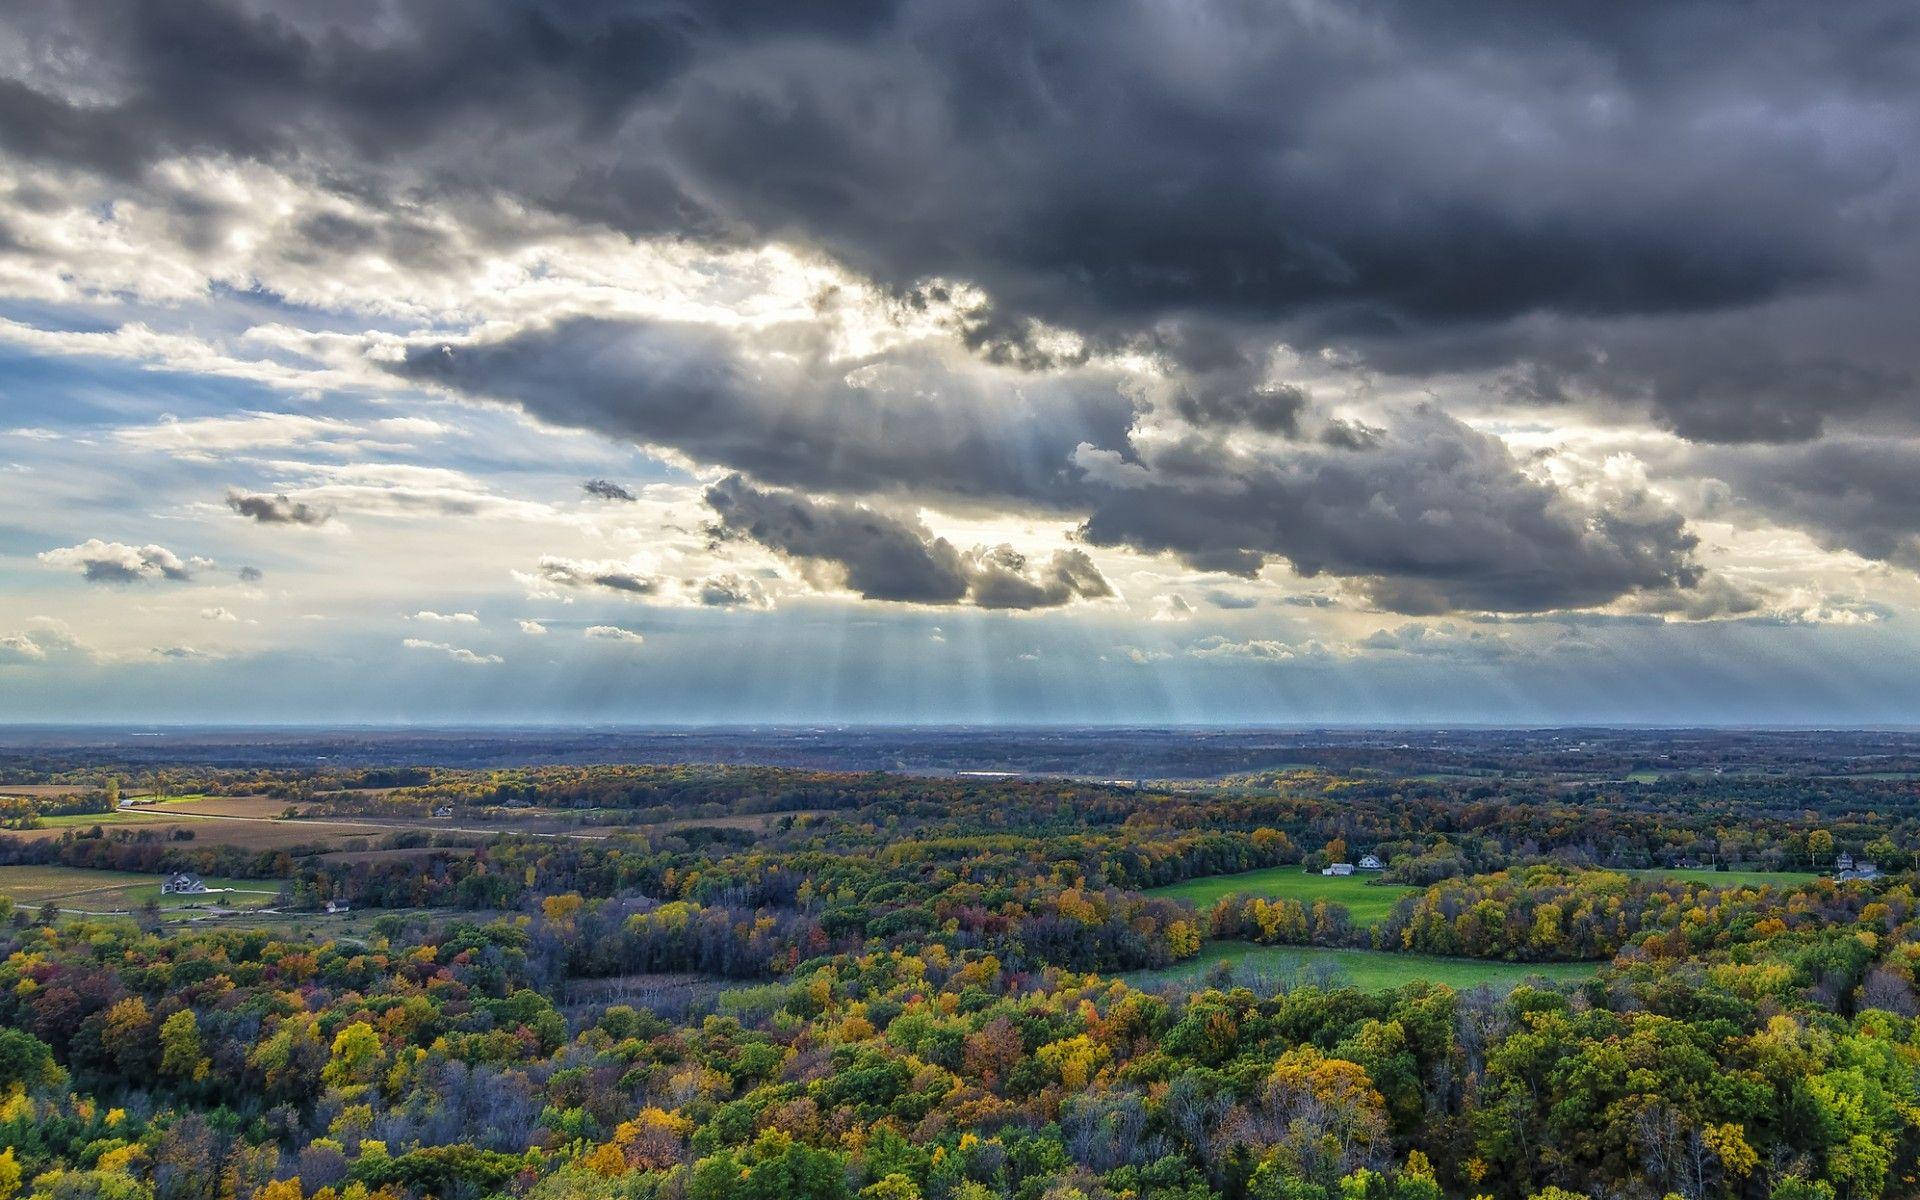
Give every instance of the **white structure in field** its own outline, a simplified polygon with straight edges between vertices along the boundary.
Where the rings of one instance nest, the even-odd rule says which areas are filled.
[[[1380,871],[1384,869],[1384,863],[1377,855],[1370,853],[1360,857],[1357,866],[1360,871]]]
[[[1322,876],[1349,876],[1355,873],[1355,864],[1344,862],[1335,862],[1321,869]]]
[[[190,872],[177,872],[162,882],[162,893],[176,895],[204,894],[210,891],[199,876]]]

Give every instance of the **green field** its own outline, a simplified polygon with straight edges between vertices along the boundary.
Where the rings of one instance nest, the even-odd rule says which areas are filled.
[[[12,899],[16,905],[32,907],[53,899],[62,908],[98,912],[136,909],[152,898],[165,910],[187,906],[258,907],[273,905],[281,882],[271,879],[255,880],[208,877],[202,880],[214,894],[162,895],[160,875],[50,866],[0,866],[0,894]]]
[[[1150,890],[1145,894],[1188,902],[1204,910],[1225,896],[1257,896],[1294,899],[1308,906],[1321,899],[1346,906],[1355,924],[1372,925],[1385,918],[1400,898],[1416,890],[1407,886],[1376,884],[1374,875],[1330,877],[1307,873],[1297,866],[1285,866],[1237,874],[1204,877]]]
[[[1312,983],[1331,987],[1350,986],[1369,991],[1394,988],[1425,980],[1464,990],[1484,985],[1503,991],[1532,978],[1554,983],[1576,983],[1595,973],[1598,963],[1524,964],[1365,950],[1304,947],[1266,947],[1244,942],[1217,942],[1205,946],[1197,959],[1168,968],[1133,973],[1123,977],[1134,986],[1148,988],[1168,983],[1192,987],[1207,986],[1216,963],[1233,963],[1235,981],[1261,990],[1276,985]]]
[[[29,905],[83,891],[143,884],[154,881],[154,876],[144,874],[52,866],[10,865],[0,867],[0,893],[20,905]]]
[[[1727,886],[1740,885],[1771,885],[1779,887],[1794,887],[1804,885],[1821,877],[1817,873],[1807,872],[1744,870],[1719,871],[1710,869],[1657,868],[1658,869],[1631,870],[1623,873],[1642,878],[1662,878]]]
[[[101,813],[79,813],[42,816],[39,820],[41,828],[87,828],[97,825],[144,823],[167,819],[167,814],[147,808],[122,809]]]

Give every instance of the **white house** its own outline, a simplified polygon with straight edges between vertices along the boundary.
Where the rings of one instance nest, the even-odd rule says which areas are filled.
[[[1322,868],[1321,875],[1326,876],[1349,876],[1355,873],[1355,867],[1352,863],[1336,862]]]
[[[433,810],[433,817],[438,818],[451,818],[453,815],[453,808],[449,805],[442,805]]]
[[[1384,863],[1377,855],[1370,853],[1360,857],[1357,866],[1360,871],[1380,871],[1384,869]]]
[[[326,902],[325,911],[329,914],[343,914],[350,911],[350,906],[348,902],[337,900],[330,900]]]
[[[177,872],[162,882],[162,893],[178,895],[207,893],[209,890],[201,878],[190,872]]]

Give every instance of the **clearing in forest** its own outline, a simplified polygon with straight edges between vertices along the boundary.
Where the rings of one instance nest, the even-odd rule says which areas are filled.
[[[1146,891],[1150,895],[1186,901],[1205,911],[1226,896],[1281,898],[1296,900],[1310,908],[1315,901],[1324,900],[1346,906],[1355,925],[1373,925],[1386,917],[1401,897],[1415,890],[1411,887],[1378,883],[1378,875],[1323,876],[1292,865],[1235,874],[1203,877]]]

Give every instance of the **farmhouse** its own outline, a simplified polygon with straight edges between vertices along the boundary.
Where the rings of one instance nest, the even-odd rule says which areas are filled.
[[[434,818],[451,818],[453,815],[453,808],[449,805],[441,805],[433,810],[432,814]]]
[[[1377,855],[1371,853],[1361,856],[1356,867],[1361,871],[1380,871],[1384,869],[1384,863]]]
[[[189,872],[176,872],[161,883],[162,894],[184,895],[203,894],[209,891],[203,880],[196,874]]]
[[[329,914],[344,914],[350,912],[350,905],[347,901],[329,899],[326,904],[325,911]]]
[[[1355,870],[1354,864],[1345,862],[1336,862],[1322,868],[1321,872],[1322,876],[1349,876],[1354,874]]]

